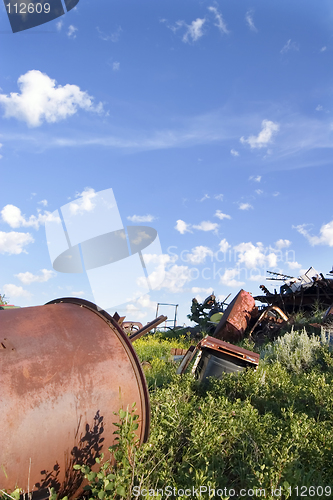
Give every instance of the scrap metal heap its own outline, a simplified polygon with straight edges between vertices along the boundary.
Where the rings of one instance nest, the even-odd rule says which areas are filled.
[[[333,278],[325,278],[323,274],[318,272],[311,266],[306,273],[297,278],[279,273],[267,272],[272,276],[266,279],[273,281],[282,281],[283,283],[278,293],[275,289],[273,294],[263,285],[260,286],[265,295],[255,296],[254,299],[268,305],[280,307],[285,313],[289,314],[294,313],[300,310],[306,311],[310,311],[316,302],[323,307],[328,307],[332,305],[333,301]],[[332,276],[333,272],[328,273]]]

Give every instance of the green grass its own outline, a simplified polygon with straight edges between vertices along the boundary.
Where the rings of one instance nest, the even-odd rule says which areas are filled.
[[[268,500],[278,498],[271,494],[272,489],[281,488],[280,500],[297,497],[288,493],[296,487],[325,486],[333,488],[333,390],[333,356],[324,337],[312,337],[303,332],[294,331],[263,349],[258,370],[249,370],[236,374],[225,375],[222,380],[211,379],[200,385],[188,374],[182,377],[175,375],[175,364],[168,360],[171,347],[188,347],[188,342],[184,338],[167,340],[159,335],[140,339],[134,344],[141,360],[149,361],[153,367],[146,374],[150,390],[152,416],[150,437],[147,443],[137,448],[128,431],[135,421],[132,414],[122,414],[123,427],[119,428],[119,445],[111,451],[117,459],[116,466],[109,462],[103,465],[97,476],[84,469],[91,479],[92,488],[88,497],[102,500],[143,498],[135,495],[135,486],[153,490],[167,486],[183,489],[204,486],[219,489],[263,488]],[[329,493],[321,498],[333,498]],[[320,498],[306,495],[301,498]],[[177,495],[170,498],[186,498]],[[155,495],[157,499],[167,498]],[[226,495],[218,498],[230,498]]]

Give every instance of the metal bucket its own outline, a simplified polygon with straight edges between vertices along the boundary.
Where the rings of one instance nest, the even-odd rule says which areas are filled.
[[[18,486],[27,492],[38,491],[38,496],[48,496],[48,488],[53,487],[63,496],[72,497],[80,492],[82,474],[73,470],[73,465],[85,463],[93,466],[96,457],[114,443],[114,423],[118,418],[113,414],[121,408],[125,410],[135,402],[140,417],[138,432],[141,442],[146,440],[149,432],[150,414],[149,397],[146,382],[139,361],[131,343],[111,316],[92,303],[79,299],[66,298],[56,300],[42,306],[0,311],[0,488],[11,492]]]

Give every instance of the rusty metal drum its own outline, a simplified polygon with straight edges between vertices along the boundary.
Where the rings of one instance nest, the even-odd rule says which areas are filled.
[[[145,379],[137,356],[130,341],[110,315],[90,302],[79,299],[67,298],[55,300],[43,306],[0,311],[0,488],[12,492],[17,486],[26,491],[38,491],[38,496],[48,496],[48,488],[53,487],[63,496],[73,497],[80,491],[82,475],[73,469],[73,465],[85,463],[92,465],[101,452],[105,453],[114,442],[114,423],[118,418],[113,414],[121,408],[127,410],[135,401],[139,419],[138,435],[142,443],[148,438],[150,418],[149,396]]]

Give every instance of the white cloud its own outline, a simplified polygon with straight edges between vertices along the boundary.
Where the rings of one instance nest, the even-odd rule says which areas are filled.
[[[213,256],[213,251],[209,248],[205,246],[197,246],[192,249],[192,253],[188,253],[186,256],[186,261],[191,263],[192,264],[200,264],[204,262],[205,262],[207,256]]]
[[[259,182],[257,183],[261,182],[262,176],[258,175],[256,176],[251,176],[250,175],[249,180],[255,181],[253,182]]]
[[[76,196],[79,199],[70,203],[69,208],[72,215],[79,213],[90,212],[96,207],[92,200],[98,195],[93,188],[86,187],[82,193],[77,193]]]
[[[248,10],[245,18],[247,23],[249,27],[252,31],[256,32],[258,31],[254,23],[253,18],[253,11],[249,10]]]
[[[328,47],[324,46],[320,49],[320,52],[323,52],[327,50],[327,48]]]
[[[20,93],[10,93],[10,95],[0,94],[0,104],[5,108],[5,118],[15,118],[19,120],[24,121],[31,127],[38,127],[45,121],[49,123],[54,123],[63,120],[77,112],[79,108],[89,111],[102,112],[102,104],[95,106],[93,104],[93,99],[87,92],[83,91],[76,85],[67,84],[63,86],[60,85],[56,86],[56,80],[52,79],[47,75],[37,70],[31,70],[19,77],[18,82]]]
[[[290,241],[286,239],[278,239],[280,240],[276,241],[275,246],[276,248],[280,249],[289,247],[291,245],[291,241]]]
[[[160,288],[165,288],[169,291],[173,293],[183,292],[184,291],[183,287],[187,282],[191,281],[191,270],[187,266],[183,266],[173,265],[165,274],[165,278]]]
[[[198,225],[193,225],[193,228],[199,230],[206,231],[204,232],[211,231],[216,231],[218,227],[218,223],[213,223],[209,221],[203,221]]]
[[[280,51],[281,54],[285,53],[291,50],[299,51],[299,44],[295,43],[297,42],[292,42],[291,39],[289,39]]]
[[[216,210],[215,214],[213,215],[219,218],[220,220],[227,219],[231,219],[231,216],[223,213],[219,210]]]
[[[322,105],[318,105],[315,109],[317,111],[322,111],[323,110],[323,106]]]
[[[250,242],[244,242],[237,245],[233,247],[237,255],[239,263],[244,264],[248,268],[254,268],[263,267],[267,265],[269,267],[276,267],[278,257],[275,253],[271,251],[267,255],[267,252],[262,243],[258,242],[255,246]]]
[[[129,216],[128,215],[127,219],[133,222],[141,223],[146,222],[151,222],[156,219],[153,215],[148,214],[144,216],[137,215]]]
[[[290,269],[298,269],[302,268],[302,265],[300,264],[296,261],[290,261],[292,262],[287,262],[288,265]]]
[[[320,244],[327,245],[331,247],[333,246],[333,220],[328,223],[323,225],[320,229],[320,236],[314,236],[310,235],[307,229],[308,224],[297,225],[299,226],[293,226],[299,233],[306,237],[310,244],[313,246]]]
[[[76,26],[70,25],[67,32],[67,36],[70,38],[76,38],[76,31],[78,31],[78,28],[74,27]]]
[[[236,156],[234,157],[238,157],[239,156],[239,152],[237,150],[233,149],[230,150],[231,155]]]
[[[3,146],[4,145],[0,143],[0,150]],[[0,159],[3,158],[3,157],[0,153]]]
[[[39,201],[38,204],[42,204],[43,206],[47,206],[48,204],[48,203],[46,199]]]
[[[262,129],[257,136],[250,136],[246,139],[243,137],[240,138],[240,142],[244,144],[246,143],[250,145],[251,149],[256,148],[261,148],[267,146],[272,140],[273,135],[279,131],[279,124],[272,121],[266,120],[262,120]]]
[[[31,215],[28,220],[22,213],[20,209],[14,205],[8,204],[2,209],[1,214],[2,220],[6,223],[12,228],[27,227],[33,227],[36,229],[38,229],[40,225],[45,223],[47,221],[56,221],[60,222],[60,218],[53,216],[50,212],[46,211],[44,214],[39,212],[37,216]]]
[[[222,194],[217,194],[219,195],[215,195],[214,198],[215,199],[220,201],[224,201],[223,200],[224,195]]]
[[[176,223],[175,229],[181,233],[182,234],[184,234],[186,232],[191,232],[190,228],[190,224],[185,223],[184,221],[179,219]]]
[[[113,62],[112,67],[113,71],[119,71],[120,69],[120,62]]]
[[[208,295],[211,295],[213,292],[214,291],[212,287],[208,288],[192,287],[191,290],[191,292],[195,294],[204,293]]]
[[[42,269],[41,271],[41,275],[35,275],[28,271],[24,273],[19,273],[15,275],[22,283],[26,285],[30,285],[33,282],[39,282],[41,283],[46,282],[51,278],[56,276],[56,273],[52,270]]]
[[[81,297],[85,295],[85,292],[81,290],[79,291],[73,291],[71,292],[71,296],[76,297]]]
[[[223,252],[221,253],[226,253],[231,246],[227,241],[225,238],[221,240],[219,244],[219,251]]]
[[[23,297],[28,298],[32,295],[27,291],[22,288],[24,287],[17,286],[14,284],[4,284],[2,288],[4,293],[6,297],[10,298],[15,297],[13,298]]]
[[[258,189],[254,191],[257,193],[255,194],[259,195],[263,194],[263,190],[259,189]]]
[[[194,42],[196,41],[203,36],[203,26],[205,22],[205,21],[204,17],[203,19],[197,18],[196,20],[191,23],[191,25],[187,25],[186,23],[182,23],[187,27],[187,30],[183,36],[182,40],[186,43],[189,42],[189,37]]]
[[[105,34],[99,27],[96,27],[97,30],[99,34],[99,38],[100,38],[104,41],[110,41],[114,42],[114,43],[119,41],[120,35],[122,31],[122,28],[119,26],[116,31],[115,31],[109,35]]]
[[[222,15],[215,6],[211,6],[207,8],[209,9],[208,10],[214,14],[216,22],[214,25],[219,29],[221,33],[227,34],[229,33],[229,29],[228,31],[225,21],[223,19]]]
[[[246,283],[235,279],[237,276],[238,278],[240,273],[239,269],[227,269],[221,278],[220,283],[230,287],[238,287],[242,286]]]
[[[59,31],[61,31],[63,25],[63,21],[61,20],[57,22],[56,25],[56,29]]]
[[[210,199],[210,196],[207,194],[206,194],[198,201],[202,202],[206,200],[206,199]]]
[[[247,203],[240,203],[239,205],[239,209],[242,210],[246,210],[253,209],[253,206],[251,204]]]
[[[23,247],[29,244],[34,242],[34,240],[30,233],[10,232],[4,232],[0,231],[0,253],[19,254],[23,252],[27,253]]]

